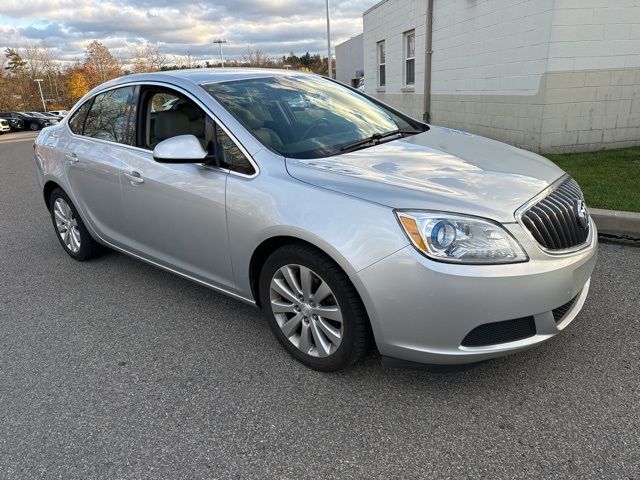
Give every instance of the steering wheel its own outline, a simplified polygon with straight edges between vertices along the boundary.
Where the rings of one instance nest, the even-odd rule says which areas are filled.
[[[306,139],[313,130],[319,126],[323,124],[329,126],[332,124],[325,118],[319,118],[311,123],[303,133],[301,137],[302,139]]]

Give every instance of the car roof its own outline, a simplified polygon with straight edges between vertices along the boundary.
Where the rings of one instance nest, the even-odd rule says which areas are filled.
[[[277,76],[316,76],[316,74],[302,72],[294,70],[267,69],[257,68],[200,68],[194,69],[174,70],[159,72],[132,74],[119,77],[96,87],[95,91],[110,87],[132,82],[157,81],[162,81],[197,84],[196,85],[224,82],[234,80],[241,80],[257,78],[265,78]]]

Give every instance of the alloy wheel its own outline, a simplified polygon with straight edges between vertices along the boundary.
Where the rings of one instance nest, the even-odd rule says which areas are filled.
[[[80,249],[81,241],[80,232],[78,226],[77,220],[74,215],[73,211],[67,202],[62,198],[57,198],[54,203],[54,214],[57,231],[66,247],[73,253],[77,253]]]
[[[335,296],[327,283],[317,274],[307,267],[301,265],[289,264],[278,269],[273,276],[270,285],[270,305],[276,321],[282,332],[289,341],[301,351],[313,357],[327,357],[336,352],[342,341],[344,333],[343,317]]]

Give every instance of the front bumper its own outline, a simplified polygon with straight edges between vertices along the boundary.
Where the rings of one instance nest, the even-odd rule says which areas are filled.
[[[581,309],[589,290],[590,278],[597,258],[597,233],[595,225],[591,220],[592,232],[589,245],[580,251],[565,255],[551,255],[542,251],[531,237],[517,224],[505,225],[521,244],[530,257],[529,262],[506,265],[460,265],[437,262],[425,258],[412,247],[408,246],[353,275],[352,279],[362,298],[369,315],[378,349],[382,355],[413,362],[436,364],[459,364],[476,362],[524,350],[549,339],[568,326]],[[535,334],[522,339],[483,346],[462,346],[463,340],[474,329],[484,324],[524,318],[532,317],[535,324]],[[572,301],[571,306],[557,323],[552,311]]]

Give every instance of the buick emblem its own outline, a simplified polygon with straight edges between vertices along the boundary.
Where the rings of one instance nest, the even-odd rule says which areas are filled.
[[[577,199],[575,203],[575,207],[577,218],[577,222],[580,227],[584,229],[588,228],[588,212],[585,203],[582,199]]]

